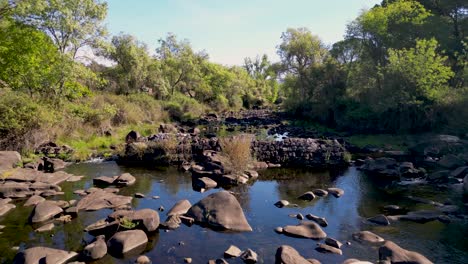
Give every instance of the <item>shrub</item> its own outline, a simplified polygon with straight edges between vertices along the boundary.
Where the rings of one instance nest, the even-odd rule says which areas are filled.
[[[25,94],[20,92],[12,92],[7,90],[0,93],[0,149],[5,149],[16,150],[22,152],[30,150],[47,138],[47,135],[43,129],[49,126],[53,122],[55,113],[50,109],[42,105],[37,101]]]
[[[253,139],[253,135],[247,134],[239,134],[241,135],[231,136],[232,137],[219,138],[219,142],[221,147],[221,156],[225,165],[225,170],[235,173],[241,173],[246,170],[252,161],[253,160],[251,152],[251,143]]]
[[[182,94],[176,93],[171,97],[170,101],[163,103],[164,108],[168,113],[171,118],[176,121],[187,121],[195,119],[200,117],[205,111],[205,106],[203,105],[193,98],[188,97]]]

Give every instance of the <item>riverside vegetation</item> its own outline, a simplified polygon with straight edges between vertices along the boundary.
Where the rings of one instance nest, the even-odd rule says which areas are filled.
[[[0,8],[0,144],[3,149],[15,149],[27,154],[45,140],[54,140],[78,150],[71,159],[84,160],[121,141],[128,130],[137,126],[146,136],[154,132],[154,124],[173,121],[182,122],[193,120],[207,112],[235,111],[245,108],[280,106],[295,118],[316,122],[336,130],[357,133],[412,133],[432,131],[459,134],[466,133],[468,112],[466,107],[468,96],[466,84],[467,68],[467,34],[466,3],[462,1],[386,1],[362,13],[353,21],[349,23],[343,40],[328,46],[306,28],[290,28],[283,33],[277,50],[282,61],[273,63],[265,56],[246,58],[244,67],[230,67],[210,62],[207,53],[193,50],[188,40],[181,40],[171,33],[160,40],[154,56],[150,55],[145,44],[128,34],[109,36],[102,24],[107,12],[107,3],[98,0],[62,1],[11,1],[1,0]],[[83,49],[92,49],[94,53],[113,62],[112,66],[105,66],[84,55]]]

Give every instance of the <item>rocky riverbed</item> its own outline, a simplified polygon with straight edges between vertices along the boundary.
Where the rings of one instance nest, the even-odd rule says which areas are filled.
[[[265,138],[253,136],[250,150],[257,159],[242,171],[233,174],[222,155],[220,142],[216,135],[193,124],[174,125],[164,124],[160,126],[160,133],[142,138],[137,131],[130,132],[126,139],[126,150],[117,160],[72,164],[51,157],[72,152],[70,148],[49,142],[39,147],[38,152],[50,156],[25,164],[17,152],[0,152],[0,237],[1,263],[65,263],[75,261],[90,263],[256,263],[426,263],[465,263],[468,259],[468,246],[463,239],[468,230],[468,207],[466,201],[468,190],[468,142],[455,136],[440,135],[425,138],[404,151],[354,147],[336,135],[311,138],[311,131],[305,132],[283,124],[275,113],[259,111],[255,115],[225,116],[208,115],[198,122],[214,129],[217,125],[234,127],[233,131],[251,131],[252,126],[268,129],[268,133],[283,132],[283,136]]]

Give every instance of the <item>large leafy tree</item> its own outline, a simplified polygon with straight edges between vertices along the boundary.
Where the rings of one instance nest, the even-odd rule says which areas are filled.
[[[118,87],[118,92],[123,93],[127,93],[132,91],[136,91],[142,88],[147,84],[152,58],[149,56],[146,45],[140,42],[133,36],[126,34],[122,34],[113,37],[111,43],[112,45],[106,56],[117,63],[117,66],[115,67],[116,79]]]
[[[278,92],[279,86],[277,80],[277,74],[276,70],[272,64],[269,60],[267,55],[265,54],[261,57],[257,56],[255,59],[249,58],[245,58],[244,63],[244,68],[255,81],[255,88],[253,92],[252,90],[253,95],[258,97],[261,96],[265,99],[271,103],[274,103],[278,97]]]
[[[171,95],[174,95],[175,92],[179,92],[187,95],[191,97],[195,97],[196,89],[202,80],[201,75],[201,65],[208,60],[207,54],[203,52],[194,52],[190,44],[187,40],[179,41],[174,34],[169,33],[165,39],[159,39],[159,47],[156,49],[157,57],[160,61],[162,73],[166,80]]]
[[[298,29],[290,28],[282,34],[282,41],[278,48],[278,53],[280,57],[285,75],[288,74],[295,76],[297,80],[289,83],[295,83],[292,88],[293,96],[297,96],[296,101],[302,101],[310,99],[314,91],[314,76],[311,72],[314,68],[322,64],[325,59],[328,55],[328,51],[322,41],[318,37],[314,35],[307,28],[300,28]]]
[[[103,25],[103,21],[107,13],[107,4],[98,0],[22,0],[17,2],[15,10],[15,18],[22,23],[33,26],[49,35],[58,49],[63,54],[69,54],[72,58],[76,57],[78,50],[85,46],[95,46],[99,44],[105,34],[105,29]]]

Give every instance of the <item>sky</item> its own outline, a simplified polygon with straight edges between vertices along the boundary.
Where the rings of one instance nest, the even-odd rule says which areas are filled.
[[[294,28],[305,27],[310,29],[312,33],[319,36],[325,43],[330,44],[342,39],[345,32],[346,24],[356,18],[362,10],[370,8],[382,0],[130,0],[108,0],[108,15],[106,19],[107,28],[113,36],[121,32],[133,35],[148,45],[150,53],[154,53],[158,39],[164,38],[169,31],[176,34],[179,39],[188,39],[196,51],[205,50],[209,55],[211,61],[227,65],[242,65],[245,57],[253,57],[266,53],[272,61],[277,61],[276,48],[280,42],[281,33],[290,27]]]

